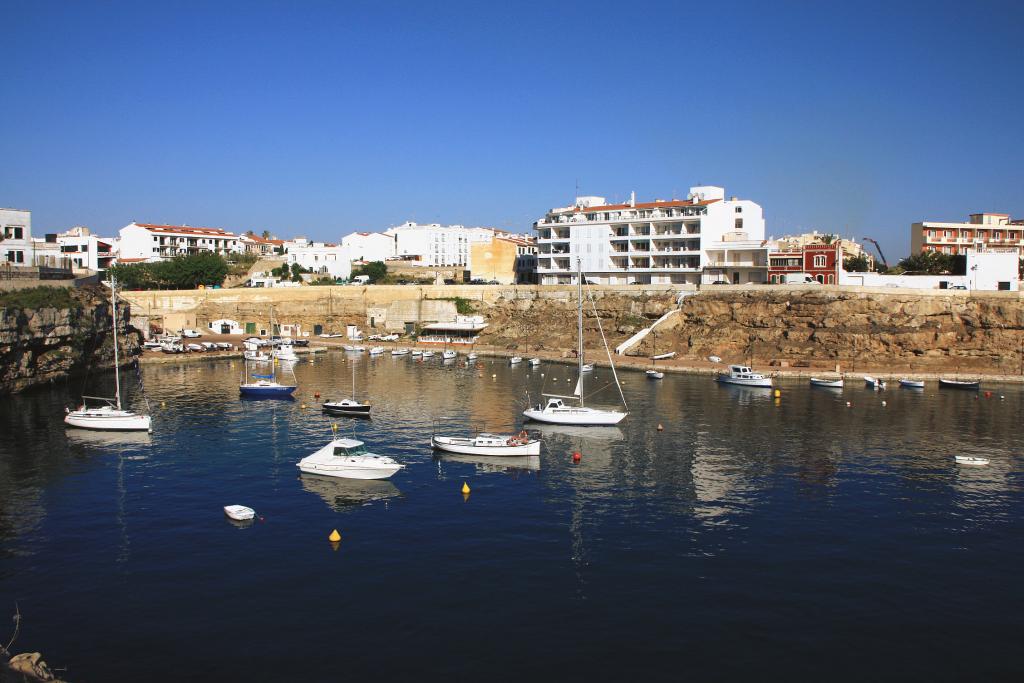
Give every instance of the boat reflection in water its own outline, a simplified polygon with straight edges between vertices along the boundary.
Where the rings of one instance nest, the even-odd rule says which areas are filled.
[[[477,471],[483,473],[503,473],[521,471],[535,472],[540,470],[540,456],[488,456],[465,454],[458,454],[443,452],[437,452],[434,457],[438,462],[452,462],[472,464],[476,465]]]
[[[120,431],[78,430],[68,430],[66,436],[69,444],[99,448],[118,448],[122,449],[135,447],[152,445],[151,433],[143,431]]]
[[[333,509],[338,511],[400,496],[402,492],[390,481],[380,480],[343,479],[302,473],[300,479],[303,489],[319,496]]]

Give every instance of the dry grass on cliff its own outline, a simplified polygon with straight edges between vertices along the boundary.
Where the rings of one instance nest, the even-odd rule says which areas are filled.
[[[0,291],[0,307],[7,308],[30,309],[54,308],[58,309],[81,308],[81,303],[74,299],[69,289],[62,287],[39,286],[25,289],[8,291]]]

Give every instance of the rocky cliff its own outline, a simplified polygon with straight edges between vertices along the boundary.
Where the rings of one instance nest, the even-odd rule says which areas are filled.
[[[112,315],[108,289],[98,286],[74,290],[41,288],[32,292],[0,293],[0,368],[0,393],[15,392],[37,384],[65,378],[85,371],[113,367]],[[139,352],[140,336],[130,325],[130,307],[124,303],[118,303],[119,340],[122,346],[122,363],[129,362]]]
[[[656,341],[658,353],[674,350],[681,356],[697,359],[716,354],[726,360],[832,367],[838,362],[845,368],[891,367],[897,369],[974,371],[1011,374],[1021,371],[1024,348],[1024,303],[1015,293],[965,294],[955,293],[929,294],[767,288],[730,292],[702,292],[683,301],[680,314],[659,327],[656,337],[649,337],[631,353],[650,355]]]

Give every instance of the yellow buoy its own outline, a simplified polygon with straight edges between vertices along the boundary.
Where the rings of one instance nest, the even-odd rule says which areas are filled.
[[[337,529],[334,529],[329,536],[328,540],[335,543],[341,541],[341,536]]]
[[[306,409],[307,407],[308,406],[304,403],[302,403],[301,406],[302,409]]]
[[[468,495],[471,491],[470,486],[469,488],[468,483],[464,482],[461,491],[464,495]]]
[[[776,398],[780,398],[781,396],[781,390],[779,389],[775,389],[774,392],[774,397]]]

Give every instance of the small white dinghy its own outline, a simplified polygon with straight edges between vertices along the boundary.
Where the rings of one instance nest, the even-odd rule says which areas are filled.
[[[467,360],[470,361],[476,360],[478,358],[478,354],[475,352],[470,352],[467,356]]]
[[[986,458],[971,456],[964,456],[955,456],[955,461],[957,464],[971,466],[984,466],[989,464],[990,460]]]
[[[646,375],[648,379],[659,380],[664,378],[664,374],[663,372],[651,369],[646,371]]]
[[[452,350],[444,350],[442,354],[442,360],[450,360],[455,359],[457,355],[456,351]]]
[[[410,352],[413,357],[417,357],[422,355],[423,351],[419,349],[414,349]]]
[[[527,362],[531,366],[539,366],[541,363],[541,359],[537,357],[533,358],[532,358]]]
[[[925,389],[925,382],[922,380],[918,380],[900,379],[899,382],[900,386],[904,388],[917,389]]]
[[[523,359],[521,357],[517,356],[512,356],[509,360],[509,365],[513,365],[521,363]]]
[[[676,355],[676,351],[668,352],[651,356],[651,360],[653,361],[665,359],[671,359]]]
[[[426,350],[421,353],[421,357],[425,359],[425,358],[429,358],[434,356],[436,352],[428,350]]]
[[[401,347],[392,350],[391,353],[392,356],[402,356],[407,355],[411,352],[407,348]]]
[[[581,372],[592,372],[594,369],[594,365],[592,364],[585,364],[580,367]]]
[[[254,519],[255,515],[255,511],[251,508],[241,505],[228,505],[223,508],[226,515],[231,519],[237,521],[245,521]]]
[[[866,388],[872,389],[878,391],[886,389],[886,384],[883,380],[871,377],[872,376],[864,376],[864,379]]]
[[[825,388],[843,388],[844,382],[842,378],[834,379],[828,379],[811,377],[810,380],[810,385],[813,386]]]
[[[385,351],[384,347],[378,346],[370,348],[369,353],[370,356],[374,356],[383,355],[384,351]]]

